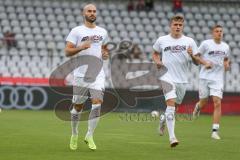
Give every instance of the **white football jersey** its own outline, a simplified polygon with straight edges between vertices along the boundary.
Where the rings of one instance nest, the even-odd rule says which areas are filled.
[[[212,63],[213,63],[213,68],[209,69],[206,69],[202,64],[201,68],[199,78],[204,79],[210,80],[219,81],[223,82],[224,70],[224,58],[228,57],[230,52],[230,50],[229,45],[224,42],[219,43],[221,44],[214,43],[216,42],[212,39],[210,39],[202,42],[199,48],[199,52],[204,60],[209,61]]]
[[[193,53],[197,54],[198,52],[198,48],[195,42],[192,38],[183,35],[179,38],[177,39],[173,38],[169,33],[169,35],[163,36],[158,38],[158,39],[153,46],[153,49],[157,52],[161,54],[163,64],[167,67],[168,71],[166,76],[171,77],[171,81],[175,83],[188,83],[188,79],[187,72],[189,72],[189,65],[192,59],[191,58],[187,52],[188,47],[192,47]]]
[[[67,35],[66,41],[73,43],[76,47],[80,45],[82,42],[91,40],[91,47],[78,53],[79,56],[86,55],[91,55],[96,57],[100,59],[102,59],[102,45],[103,45],[107,44],[108,40],[108,35],[106,30],[105,29],[98,26],[97,26],[94,28],[89,28],[84,25],[82,25],[72,29],[68,36]],[[87,65],[83,65],[74,70],[74,76],[77,77],[84,77],[85,74],[87,70]],[[103,67],[98,75],[98,76],[105,77],[105,75],[103,69]]]

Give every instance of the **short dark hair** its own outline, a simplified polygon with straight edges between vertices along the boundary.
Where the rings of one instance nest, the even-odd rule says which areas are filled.
[[[217,28],[222,28],[224,27],[218,24],[217,24],[212,27],[212,31]]]
[[[174,15],[172,18],[171,16],[170,23],[172,23],[172,21],[180,21],[184,22],[184,17],[181,15]]]

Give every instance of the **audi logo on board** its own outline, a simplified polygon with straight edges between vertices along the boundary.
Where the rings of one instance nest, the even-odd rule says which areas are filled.
[[[37,110],[41,109],[47,104],[48,100],[47,92],[42,88],[40,87],[34,86],[30,87],[22,86],[0,86],[0,108],[6,109],[10,109],[14,108],[19,109],[28,109]]]

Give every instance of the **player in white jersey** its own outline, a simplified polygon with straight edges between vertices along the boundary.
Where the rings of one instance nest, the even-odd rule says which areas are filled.
[[[190,50],[195,53],[198,53],[198,49],[195,41],[191,38],[183,35],[184,17],[179,15],[175,15],[177,16],[172,17],[170,23],[170,34],[158,38],[158,39],[153,46],[154,51],[153,56],[153,60],[156,64],[158,68],[165,66],[168,70],[160,79],[169,83],[172,84],[173,88],[172,90],[164,95],[167,107],[165,112],[166,113],[160,116],[160,135],[164,134],[163,133],[165,121],[167,125],[171,147],[175,147],[179,143],[175,135],[174,129],[175,127],[175,108],[176,104],[181,104],[184,97],[188,80],[187,74],[189,65],[192,59],[191,55],[188,54],[187,50]]]
[[[97,76],[95,81],[91,83],[85,82],[84,76],[87,69],[87,65],[83,65],[74,70],[74,82],[73,86],[78,86],[73,88],[73,97],[72,101],[73,105],[73,109],[71,111],[71,119],[72,135],[70,141],[70,149],[75,150],[77,149],[78,133],[78,129],[79,121],[83,107],[84,102],[88,99],[87,92],[89,92],[92,103],[92,107],[91,111],[89,115],[88,125],[88,129],[87,133],[85,137],[85,141],[90,149],[95,150],[96,146],[93,140],[93,133],[96,127],[100,117],[100,113],[101,105],[103,101],[103,96],[105,77],[104,72],[102,67],[100,72]],[[89,4],[84,7],[83,12],[84,24],[77,27],[73,28],[69,34],[66,39],[67,42],[65,50],[66,56],[72,56],[76,55],[80,56],[87,55],[91,55],[100,60],[108,58],[108,52],[106,46],[107,41],[108,37],[107,31],[103,28],[96,26],[95,22],[96,18],[96,8],[94,4]],[[78,91],[80,87],[85,87],[84,91]],[[77,94],[75,92],[86,93],[82,95]],[[89,78],[95,78],[88,74]]]
[[[206,40],[202,42],[199,48],[199,53],[194,56],[197,62],[202,63],[199,78],[200,78],[199,83],[199,97],[200,99],[198,103],[197,103],[193,112],[193,117],[196,118],[199,114],[201,109],[206,105],[208,101],[208,97],[211,96],[214,104],[213,120],[212,131],[212,138],[217,139],[221,139],[218,133],[221,114],[221,100],[223,95],[224,77],[224,71],[229,69],[230,63],[228,56],[230,51],[228,44],[222,41],[223,33],[223,28],[219,25],[215,25],[212,30],[212,35],[213,39]]]

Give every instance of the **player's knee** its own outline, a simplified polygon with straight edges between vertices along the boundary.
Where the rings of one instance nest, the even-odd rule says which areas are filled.
[[[213,103],[214,103],[214,107],[217,108],[221,107],[221,100],[214,100]]]
[[[175,102],[176,103],[175,99],[170,99],[166,100],[167,107],[168,106],[175,106]]]
[[[83,108],[83,104],[74,104],[74,107],[77,112],[80,112]]]
[[[92,119],[98,117],[100,117],[101,111],[101,104],[99,103],[97,104],[93,104],[92,107],[90,117]]]
[[[199,106],[203,106],[202,107],[206,105],[208,101],[208,99],[201,99],[199,103],[201,105]]]
[[[104,102],[100,99],[92,99],[91,102],[92,100],[92,104],[102,104]]]

